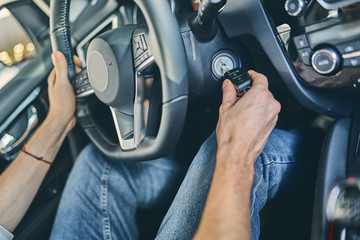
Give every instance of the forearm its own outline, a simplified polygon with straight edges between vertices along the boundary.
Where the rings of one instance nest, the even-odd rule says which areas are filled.
[[[240,166],[231,163],[231,160],[228,162],[217,159],[217,162],[211,186],[200,225],[194,239],[250,239],[250,201],[254,172],[254,167],[251,165],[244,165]]]
[[[25,214],[50,166],[43,162],[37,160],[26,154],[21,152],[17,157],[0,177],[0,225],[12,232]],[[67,133],[66,127],[60,125],[51,118],[48,117],[35,133],[26,145],[26,150],[37,156],[40,156],[52,163]]]

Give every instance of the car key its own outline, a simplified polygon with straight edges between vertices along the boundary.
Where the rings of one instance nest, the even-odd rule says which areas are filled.
[[[236,89],[239,93],[245,92],[252,87],[252,80],[248,73],[244,70],[240,68],[228,69],[225,65],[221,65],[222,70],[223,74],[223,80],[228,79],[232,82]]]

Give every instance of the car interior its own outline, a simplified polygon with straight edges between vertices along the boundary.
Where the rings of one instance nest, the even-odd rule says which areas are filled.
[[[75,91],[77,125],[67,137],[27,213],[14,232],[15,239],[48,239],[65,183],[77,156],[86,145],[92,142],[106,156],[123,161],[149,161],[166,156],[178,161],[186,170],[204,141],[216,127],[222,96],[221,88],[224,66],[228,69],[239,68],[246,70],[252,69],[267,76],[270,90],[282,106],[276,129],[305,129],[306,146],[301,151],[317,161],[306,161],[306,172],[296,185],[268,203],[261,212],[261,239],[360,239],[360,133],[360,108],[358,104],[360,93],[360,0],[352,0],[115,0],[0,0],[0,173],[4,171],[45,118],[48,111],[47,77],[53,67],[51,60],[52,51],[61,50],[68,61],[68,74]],[[153,239],[170,203],[153,210],[138,209],[137,218],[141,239]],[[73,55],[77,55],[83,63],[82,72],[75,73]]]

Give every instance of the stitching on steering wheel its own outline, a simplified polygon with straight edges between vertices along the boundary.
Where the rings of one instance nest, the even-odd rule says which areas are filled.
[[[65,43],[66,52],[64,54],[68,57],[69,61],[70,68],[75,69],[73,62],[71,60],[72,58],[71,53],[71,49],[69,45],[69,41],[67,41],[67,37],[68,35],[70,39],[70,34],[68,29],[66,26],[66,12],[70,9],[67,9],[68,1],[69,0],[66,0],[62,1],[60,12],[60,18],[61,32],[62,32],[61,36],[63,40],[63,43]]]

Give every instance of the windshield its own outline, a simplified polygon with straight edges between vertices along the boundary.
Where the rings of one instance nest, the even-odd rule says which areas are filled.
[[[32,57],[36,54],[36,50],[34,45],[26,32],[9,10],[3,7],[0,11],[0,36],[2,36],[0,39],[0,89],[4,87],[8,82],[12,80],[23,67],[27,64],[27,60]]]

